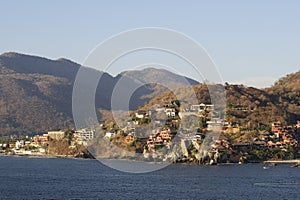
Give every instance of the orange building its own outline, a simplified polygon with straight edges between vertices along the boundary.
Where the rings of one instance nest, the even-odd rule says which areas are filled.
[[[277,121],[279,122],[273,122],[271,127],[271,131],[274,133],[277,133],[281,131],[282,130],[282,126],[281,122]]]

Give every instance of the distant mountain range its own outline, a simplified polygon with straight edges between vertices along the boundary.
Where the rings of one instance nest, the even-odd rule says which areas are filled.
[[[81,66],[76,63],[66,59],[51,60],[46,58],[9,52],[0,55],[0,130],[0,134],[4,135],[11,134],[31,134],[38,133],[53,129],[73,128],[72,111],[72,91],[75,78],[78,71]],[[175,74],[165,70],[152,68],[139,71],[133,71],[123,72],[114,77],[107,73],[97,71],[90,68],[83,68],[91,74],[98,73],[103,73],[96,92],[96,110],[100,121],[106,119],[105,112],[111,109],[111,97],[113,89],[120,79],[126,79],[126,84],[139,86],[142,83],[151,83],[138,88],[134,93],[130,101],[130,109],[134,110],[143,105],[148,101],[162,92],[167,91],[165,87],[158,86],[153,83],[163,80],[175,88],[185,86],[190,84],[194,85],[199,84],[197,81]]]
[[[78,71],[81,66],[75,62],[65,59],[52,60],[35,56],[26,55],[15,53],[5,53],[0,56],[0,135],[19,134],[31,134],[40,133],[48,130],[70,128],[74,127],[72,116],[72,90],[75,78]],[[258,89],[251,87],[247,87],[240,85],[225,85],[227,97],[227,120],[249,126],[266,125],[278,119],[284,123],[294,123],[300,119],[300,71],[282,78],[271,87],[266,89]],[[97,71],[90,68],[84,68],[88,73],[86,78],[88,81],[88,74],[102,73],[102,77],[98,85],[95,98],[96,102],[95,108],[98,112],[98,117],[99,121],[103,121],[109,117],[111,106],[111,98],[112,92],[115,86],[121,79],[126,80],[124,87],[126,89],[126,84],[139,86],[142,83],[150,83],[140,87],[135,91],[130,100],[130,109],[134,110],[140,107],[162,102],[164,100],[172,98],[172,93],[165,88],[154,83],[166,84],[173,89],[176,88],[186,95],[184,88],[192,86],[196,93],[200,102],[209,103],[210,101],[208,92],[206,86],[194,80],[170,72],[162,69],[149,68],[137,71],[129,71],[123,72],[114,77],[107,73]]]

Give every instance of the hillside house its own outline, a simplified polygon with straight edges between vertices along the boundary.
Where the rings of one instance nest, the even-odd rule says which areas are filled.
[[[142,118],[149,117],[151,115],[151,111],[140,110],[135,113],[135,117],[139,119],[144,119]]]
[[[106,132],[105,135],[105,137],[110,138],[114,137],[116,134],[115,132]]]
[[[199,112],[206,111],[213,111],[214,109],[214,105],[201,103],[202,104],[192,105],[191,104],[190,111],[195,111]]]
[[[130,143],[134,141],[135,139],[133,135],[134,134],[128,134],[125,138],[125,142],[128,143]]]
[[[81,140],[86,141],[93,140],[91,139],[95,138],[95,131],[93,130],[86,129],[82,129],[75,132],[75,133]]]
[[[49,139],[49,135],[48,134],[45,134],[41,135],[37,135],[33,137],[33,140],[35,144],[44,144],[48,143]]]
[[[60,140],[64,138],[65,136],[65,132],[63,131],[49,131],[48,133],[49,139],[58,140]]]
[[[165,112],[168,118],[169,117],[175,117],[176,115],[176,109],[174,108],[165,108]]]
[[[171,133],[170,129],[166,129],[168,130],[164,130],[160,132],[160,135],[164,143],[169,142],[171,139]]]
[[[297,132],[300,132],[300,121],[297,121],[297,123],[295,127],[296,127]]]
[[[273,122],[271,125],[271,130],[273,133],[280,132],[282,130],[282,126],[281,122],[277,121],[279,122]]]

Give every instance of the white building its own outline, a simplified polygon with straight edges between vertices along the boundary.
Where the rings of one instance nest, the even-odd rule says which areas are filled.
[[[175,117],[176,116],[176,112],[175,108],[165,108],[165,112],[168,117]]]
[[[202,104],[192,105],[191,106],[190,110],[193,111],[199,111],[197,112],[206,111],[213,111],[214,109],[214,105],[201,103]]]
[[[88,141],[93,139],[94,137],[95,139],[95,132],[94,130],[86,129],[82,129],[75,132],[75,135],[76,133],[78,137],[83,141]]]
[[[16,141],[15,146],[16,149],[19,149],[23,147],[24,145],[24,141],[22,140],[18,141],[20,140]]]
[[[207,130],[218,131],[220,131],[224,124],[224,120],[219,118],[214,118],[210,121],[207,121]]]
[[[114,137],[116,134],[115,132],[106,132],[105,137],[110,138]]]

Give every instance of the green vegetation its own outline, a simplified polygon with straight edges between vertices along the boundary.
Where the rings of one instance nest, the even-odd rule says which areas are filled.
[[[266,149],[264,150],[253,150],[249,152],[248,157],[247,155],[248,160],[267,160],[274,159],[278,160],[279,159],[294,159],[294,155],[293,150],[284,151],[279,149]]]

